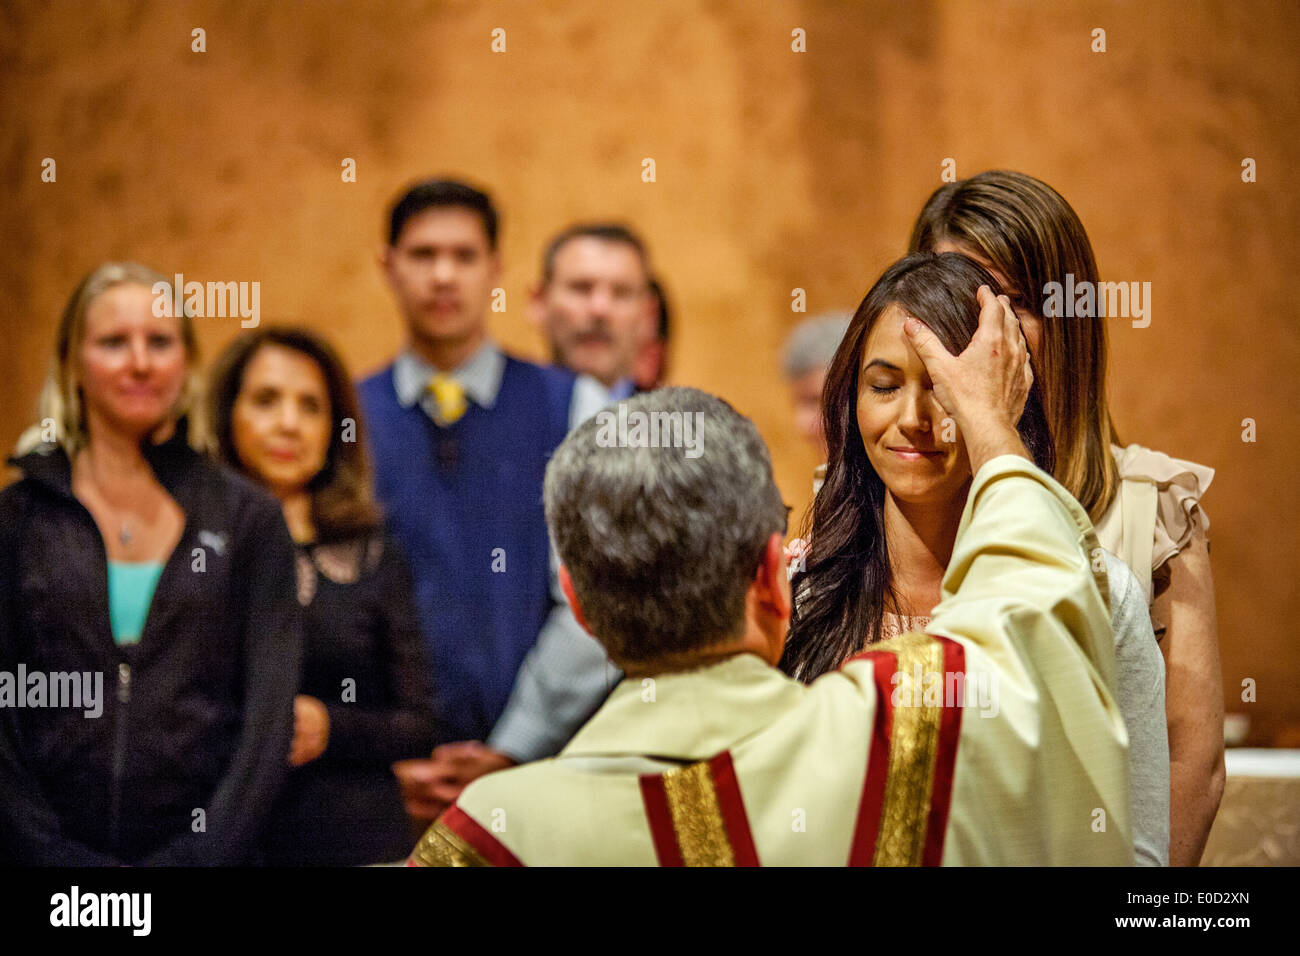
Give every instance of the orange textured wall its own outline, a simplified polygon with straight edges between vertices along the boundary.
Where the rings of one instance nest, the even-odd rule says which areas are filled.
[[[260,281],[263,320],[303,321],[329,333],[359,373],[379,365],[401,342],[400,324],[375,265],[385,203],[409,179],[446,171],[489,185],[503,209],[508,312],[492,317],[496,336],[511,349],[534,358],[544,354],[522,307],[546,236],[575,217],[626,217],[648,236],[679,313],[672,380],[717,391],[755,419],[770,443],[786,498],[803,507],[814,459],[795,437],[777,367],[778,346],[793,323],[791,289],[806,289],[809,312],[854,305],[878,273],[903,251],[911,221],[951,157],[961,177],[992,167],[1022,168],[1052,183],[1076,206],[1091,234],[1105,278],[1152,282],[1152,324],[1143,330],[1114,322],[1111,396],[1124,437],[1218,469],[1209,498],[1228,709],[1252,714],[1255,740],[1272,740],[1300,717],[1297,576],[1297,359],[1297,198],[1290,155],[1300,120],[1300,10],[1271,2],[1220,3],[850,2],[704,0],[438,3],[188,2],[8,3],[0,43],[0,167],[4,168],[3,353],[0,441],[8,448],[32,415],[59,309],[77,279],[102,259],[131,257],[193,278]],[[238,331],[235,319],[206,319],[200,332],[209,355]],[[1257,703],[1239,702],[1244,677],[1258,681]],[[1258,183],[1241,182],[1242,158],[1258,161]],[[40,181],[42,158],[57,160],[57,182]],[[343,158],[357,160],[357,183],[340,181]],[[491,52],[491,30],[506,30],[506,53]],[[190,51],[194,27],[206,30],[206,53]],[[657,182],[641,182],[643,158],[656,160]],[[1242,419],[1257,422],[1258,442],[1242,442]],[[1107,52],[1092,53],[1092,29],[1105,29]],[[791,51],[793,29],[806,30],[807,52]]]

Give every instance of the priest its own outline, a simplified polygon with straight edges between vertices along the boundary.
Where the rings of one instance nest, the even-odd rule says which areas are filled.
[[[962,431],[974,477],[938,605],[928,628],[877,645],[807,687],[777,671],[792,606],[783,539],[786,517],[765,446],[754,424],[718,399],[693,389],[667,388],[632,398],[628,411],[696,415],[699,456],[672,447],[620,446],[598,441],[593,419],[566,438],[547,469],[544,494],[548,525],[563,564],[560,581],[577,617],[627,677],[557,757],[480,777],[428,830],[408,861],[412,865],[905,865],[1131,864],[1133,856],[1128,804],[1127,735],[1114,698],[1115,661],[1102,563],[1088,516],[1060,485],[1032,464],[1015,430],[1032,375],[1014,315],[1003,315],[981,314],[979,331],[962,355],[950,356],[922,324],[909,319],[906,333],[929,370],[937,397]]]

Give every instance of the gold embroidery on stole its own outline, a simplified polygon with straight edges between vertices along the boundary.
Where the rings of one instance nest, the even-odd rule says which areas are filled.
[[[419,865],[431,867],[484,867],[492,865],[477,850],[440,822],[435,822],[426,832],[413,853],[413,857]]]
[[[662,774],[664,790],[683,862],[686,867],[698,866],[733,867],[735,862],[708,763],[702,762]]]
[[[889,755],[889,767],[873,864],[877,866],[918,866],[922,863],[936,762],[944,686],[940,687],[940,706],[924,705],[924,685],[915,687],[918,664],[923,682],[926,674],[935,673],[945,684],[943,645],[924,633],[913,632],[874,646],[871,650],[891,650],[896,652],[898,680],[894,691],[901,705],[892,707],[893,721]]]

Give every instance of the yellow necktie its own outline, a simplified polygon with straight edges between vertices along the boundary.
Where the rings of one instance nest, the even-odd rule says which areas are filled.
[[[451,376],[438,372],[433,375],[427,387],[434,397],[437,407],[436,419],[439,425],[446,426],[453,424],[461,418],[467,409],[467,405],[464,387]]]

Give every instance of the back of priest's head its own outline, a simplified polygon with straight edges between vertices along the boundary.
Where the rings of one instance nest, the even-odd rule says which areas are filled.
[[[774,534],[784,534],[787,512],[774,479],[768,450],[754,423],[719,398],[692,388],[670,387],[644,393],[608,407],[575,429],[556,451],[546,471],[544,494],[548,527],[577,599],[580,619],[617,664],[627,669],[669,658],[678,659],[737,636],[745,626],[746,597]]]

